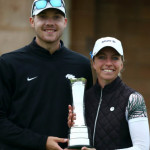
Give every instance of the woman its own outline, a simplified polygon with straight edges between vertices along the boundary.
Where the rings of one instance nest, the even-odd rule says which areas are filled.
[[[97,40],[94,47],[92,54],[93,64],[93,68],[95,69],[97,76],[97,81],[95,85],[85,93],[85,112],[86,122],[91,132],[91,144],[98,150],[133,150],[149,150],[149,127],[147,113],[145,103],[142,95],[131,88],[124,84],[120,77],[121,72],[123,68],[124,57],[122,45],[120,41],[114,38],[110,37],[106,37]],[[72,113],[72,107],[69,105],[69,109],[68,124],[70,128],[73,124],[73,120],[75,119],[75,114]]]

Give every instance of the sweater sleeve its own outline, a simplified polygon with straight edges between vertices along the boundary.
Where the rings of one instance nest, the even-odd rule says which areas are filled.
[[[8,145],[11,147],[11,145],[21,149],[22,148],[29,148],[39,150],[45,150],[47,138],[47,136],[36,133],[28,129],[22,128],[22,127],[17,125],[9,119],[9,114],[11,110],[12,99],[13,93],[13,80],[15,80],[15,77],[12,81],[13,76],[10,71],[10,69],[3,59],[0,56],[0,139],[1,143]]]
[[[135,93],[130,95],[128,105],[126,111],[126,117],[128,122],[129,128],[130,133],[132,142],[133,143],[133,147],[122,149],[117,149],[120,150],[149,150],[149,126],[147,114],[146,107],[144,100],[144,98],[139,93]]]

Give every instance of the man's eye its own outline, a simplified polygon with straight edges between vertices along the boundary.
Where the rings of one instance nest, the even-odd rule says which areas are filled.
[[[42,18],[46,18],[46,15],[41,15],[38,17]]]
[[[61,16],[58,15],[54,16],[54,19],[59,19],[60,17]]]

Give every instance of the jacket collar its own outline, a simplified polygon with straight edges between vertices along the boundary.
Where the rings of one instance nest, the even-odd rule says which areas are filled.
[[[95,86],[94,87],[94,88],[96,92],[96,96],[97,94],[99,98],[100,94],[100,91],[103,90],[103,94],[109,94],[107,93],[112,92],[118,89],[122,83],[122,81],[119,76],[117,78],[109,84],[107,84],[103,89],[99,84],[97,79]]]

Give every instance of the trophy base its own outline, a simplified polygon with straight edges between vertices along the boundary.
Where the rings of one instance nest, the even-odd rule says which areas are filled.
[[[67,149],[81,149],[82,147],[93,148],[92,146],[86,145],[76,145],[72,146],[68,146]]]
[[[85,146],[85,147],[92,148],[90,145],[90,141],[88,133],[88,128],[85,126],[74,126],[76,127],[71,127],[70,132],[69,138],[68,149],[80,149]]]

